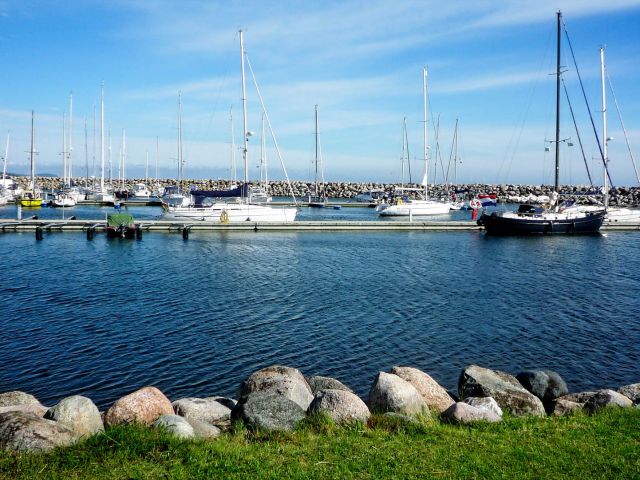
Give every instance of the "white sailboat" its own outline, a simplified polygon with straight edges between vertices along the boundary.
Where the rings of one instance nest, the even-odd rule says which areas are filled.
[[[314,163],[315,167],[314,184],[309,189],[306,194],[307,202],[310,207],[323,208],[327,206],[328,202],[326,191],[320,142],[319,131],[318,106],[315,104],[315,156]]]
[[[106,188],[104,180],[105,173],[104,144],[104,82],[101,82],[101,99],[100,122],[100,160],[101,170],[100,185],[87,195],[87,199],[93,201],[104,203],[115,203],[115,195]]]
[[[2,177],[0,180],[0,206],[6,205],[9,201],[13,201],[14,199],[16,185],[13,179],[7,178],[6,173],[8,158],[10,135],[9,131],[7,134],[5,149],[3,157],[3,168]]]
[[[68,195],[66,191],[69,183],[67,177],[67,164],[68,156],[65,126],[66,122],[65,114],[63,114],[62,136],[63,138],[61,155],[63,159],[63,181],[62,188],[51,201],[51,206],[56,207],[72,207],[76,205],[76,201]]]
[[[248,221],[257,222],[289,222],[295,219],[297,209],[293,207],[285,207],[279,208],[270,206],[251,203],[249,195],[248,166],[248,138],[251,134],[247,128],[245,72],[245,53],[243,39],[243,30],[239,32],[241,56],[242,94],[243,118],[243,136],[244,184],[232,191],[191,191],[192,203],[186,207],[165,205],[165,218],[183,221],[219,221],[223,223],[244,222]],[[207,205],[207,201],[213,202]]]
[[[428,185],[428,156],[427,101],[427,69],[423,66],[423,93],[424,127],[423,137],[424,143],[424,171],[421,184],[425,189],[407,188],[402,187],[396,190],[393,200],[388,203],[382,203],[375,208],[380,216],[421,216],[447,214],[451,208],[451,202],[433,200],[429,198]]]

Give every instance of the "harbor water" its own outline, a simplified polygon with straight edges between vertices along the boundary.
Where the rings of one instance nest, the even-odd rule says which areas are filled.
[[[92,242],[80,233],[50,233],[40,242],[30,233],[0,233],[3,266],[0,309],[0,391],[21,390],[31,393],[48,406],[73,393],[91,397],[102,409],[121,396],[146,385],[156,385],[172,400],[185,396],[235,395],[242,380],[261,367],[276,364],[298,367],[306,375],[318,374],[338,378],[365,398],[376,373],[396,365],[412,365],[429,373],[446,388],[455,389],[460,370],[471,363],[515,373],[531,367],[558,371],[573,391],[611,387],[640,381],[640,232],[614,232],[593,236],[494,238],[475,232],[192,232],[187,241],[172,233],[147,233],[142,240],[109,240],[99,233]],[[305,216],[330,215],[376,217],[365,208],[316,213],[306,208]],[[79,219],[88,208],[87,218],[103,218],[108,209],[76,207]],[[159,209],[135,206],[136,218],[158,216]],[[36,214],[61,216],[60,210],[41,209]]]

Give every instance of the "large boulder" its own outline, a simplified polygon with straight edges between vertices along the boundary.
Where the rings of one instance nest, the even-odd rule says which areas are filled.
[[[145,425],[150,425],[163,414],[173,414],[174,411],[170,401],[161,391],[154,387],[148,386],[136,391],[117,400],[107,411],[104,416],[104,424],[107,426],[112,426],[133,423],[139,423]]]
[[[389,372],[398,376],[413,385],[420,394],[427,405],[430,411],[441,412],[445,410],[455,403],[445,389],[441,386],[430,376],[426,373],[418,369],[410,367],[404,367],[394,366]]]
[[[20,391],[11,391],[9,392],[0,393],[0,407],[5,407],[21,405],[41,405],[37,398],[30,394]]]
[[[272,431],[290,431],[294,429],[299,421],[305,418],[305,410],[301,408],[299,404],[282,395],[273,393],[255,392],[243,398],[243,399],[232,412],[232,420],[242,420],[249,429],[260,429]]]
[[[186,418],[188,420],[194,419],[204,423],[224,428],[230,426],[231,409],[213,398],[200,398],[189,397],[177,400],[172,404],[176,414]]]
[[[617,391],[630,399],[631,399],[634,404],[640,404],[640,383],[634,383],[636,384],[625,385],[627,386],[620,387]]]
[[[482,410],[486,410],[491,412],[498,416],[502,418],[503,412],[495,400],[491,397],[468,397],[462,402]]]
[[[471,365],[462,371],[458,383],[458,389],[461,398],[472,397],[493,397],[500,407],[507,410],[514,416],[522,416],[526,415],[545,416],[545,409],[540,399],[526,390],[515,377],[504,372],[487,369],[475,365]]]
[[[522,386],[546,404],[557,398],[568,394],[568,389],[566,384],[558,373],[548,370],[530,370],[519,373],[516,377]]]
[[[452,423],[468,423],[480,421],[495,422],[499,422],[502,418],[491,410],[484,408],[479,408],[463,402],[456,402],[441,414],[441,418],[445,421]]]
[[[633,403],[629,398],[615,391],[607,389],[597,391],[584,405],[584,408],[587,412],[592,413],[606,407],[632,407]]]
[[[313,395],[315,395],[319,392],[325,390],[341,390],[351,392],[353,391],[348,387],[338,380],[330,377],[318,376],[311,376],[306,378],[307,382],[310,387],[312,391]]]
[[[153,428],[162,429],[174,436],[184,439],[193,438],[195,433],[193,428],[186,419],[178,415],[170,414],[161,415],[161,416],[153,422],[152,426]]]
[[[369,408],[366,405],[357,395],[349,391],[341,390],[327,389],[317,393],[309,407],[308,413],[324,412],[338,424],[350,423],[355,421],[366,422],[370,416]]]
[[[393,412],[411,415],[423,413],[428,413],[428,408],[422,397],[415,387],[405,380],[396,375],[383,372],[379,372],[370,390],[368,405],[372,412]]]
[[[43,452],[57,447],[70,445],[76,439],[71,429],[59,423],[42,418],[32,413],[14,411],[0,414],[0,449],[24,452]]]
[[[56,421],[69,427],[77,438],[87,437],[104,430],[102,419],[99,411],[95,404],[88,398],[76,395],[76,396],[67,397],[62,400],[55,406],[49,409],[45,415],[45,418]]]
[[[297,369],[283,366],[270,366],[253,373],[242,383],[240,403],[243,403],[245,397],[254,393],[268,393],[281,396],[294,402],[306,411],[313,398],[312,392],[303,375]]]
[[[571,415],[579,411],[583,408],[583,404],[562,398],[559,398],[551,402],[550,415],[555,416],[566,416]]]

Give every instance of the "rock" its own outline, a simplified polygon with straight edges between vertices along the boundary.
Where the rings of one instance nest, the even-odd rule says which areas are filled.
[[[186,419],[193,429],[196,438],[203,439],[207,440],[216,438],[221,435],[221,429],[213,425],[206,423],[193,419]]]
[[[456,402],[441,414],[443,420],[453,423],[467,423],[479,421],[496,422],[500,421],[501,417],[489,409],[476,407],[463,402]]]
[[[427,405],[430,411],[442,412],[451,406],[454,402],[445,389],[438,384],[433,378],[426,373],[411,367],[399,367],[395,366],[391,369],[391,373],[396,375],[413,385],[420,394]]]
[[[471,365],[463,370],[459,378],[458,389],[461,398],[472,397],[493,397],[503,410],[508,410],[513,416],[522,416],[526,415],[545,416],[545,411],[541,401],[522,386],[515,377],[504,372],[487,369],[475,365]]]
[[[607,389],[597,391],[584,405],[584,408],[587,412],[592,413],[606,407],[632,407],[633,403],[630,399],[620,393]]]
[[[466,397],[463,402],[474,407],[481,409],[487,410],[493,413],[499,417],[502,417],[503,412],[495,400],[491,397]]]
[[[421,424],[419,420],[414,416],[406,415],[394,412],[386,412],[382,416],[397,420],[406,424],[417,425]]]
[[[568,394],[568,389],[566,384],[559,374],[555,372],[547,370],[530,370],[519,373],[516,377],[523,387],[544,402],[545,404],[557,398]]]
[[[38,403],[37,404],[33,404],[15,405],[0,407],[0,413],[4,413],[14,411],[18,411],[28,413],[32,413],[40,417],[44,416],[48,409],[44,406]]]
[[[371,411],[376,412],[393,412],[410,415],[424,413],[428,413],[428,408],[422,397],[415,387],[405,380],[396,375],[383,372],[380,372],[376,378],[370,390],[368,404]]]
[[[152,425],[153,428],[158,428],[166,430],[170,434],[183,439],[192,438],[196,435],[193,428],[186,419],[178,415],[170,414],[164,414],[154,421]]]
[[[0,407],[5,407],[21,405],[41,405],[39,401],[32,395],[21,391],[9,391],[11,392],[0,393]]]
[[[311,376],[306,378],[307,382],[310,387],[313,394],[314,395],[323,390],[341,390],[345,391],[352,392],[352,390],[341,382],[333,378],[321,376]]]
[[[95,404],[88,398],[76,395],[76,396],[67,397],[62,400],[55,406],[49,409],[45,415],[45,418],[56,421],[69,427],[73,432],[76,438],[88,437],[104,430],[102,419],[99,411]]]
[[[582,403],[575,402],[561,398],[559,398],[551,402],[551,410],[550,415],[557,416],[565,416],[570,415],[579,411],[584,407]]]
[[[305,418],[305,411],[297,403],[282,395],[272,393],[256,392],[245,397],[232,412],[232,420],[241,420],[251,429],[277,430],[282,431],[290,431],[294,429],[299,421]]]
[[[327,389],[317,393],[309,407],[308,413],[324,412],[332,418],[336,423],[341,424],[358,421],[362,422],[366,422],[370,416],[370,411],[364,402],[356,395],[349,391],[333,389]]]
[[[212,398],[197,398],[189,397],[175,401],[172,405],[175,413],[189,420],[194,419],[204,423],[224,428],[230,426],[231,409]]]
[[[635,383],[637,384],[632,384],[620,387],[617,391],[625,396],[630,399],[631,399],[634,404],[640,404],[640,383]]]
[[[57,447],[70,445],[74,440],[73,432],[66,426],[50,420],[44,419],[32,413],[14,411],[0,414],[0,449],[24,452],[43,452]]]
[[[253,373],[248,378],[243,384],[241,390],[241,398],[239,403],[244,403],[242,398],[254,393],[269,393],[282,396],[296,403],[305,411],[313,399],[313,394],[303,375],[297,369],[283,366],[270,366]]]
[[[237,404],[239,402],[238,401],[232,398],[226,397],[215,396],[211,397],[206,397],[205,400],[212,400],[216,401],[222,405],[225,406],[231,410],[233,410]]]
[[[558,398],[560,399],[577,403],[584,405],[587,401],[597,393],[596,391],[587,391],[583,392],[578,392],[565,395]]]
[[[145,425],[150,425],[163,414],[175,414],[171,403],[161,391],[154,387],[148,386],[136,391],[117,400],[107,411],[104,416],[104,422],[106,426],[112,426],[133,423],[139,423]]]

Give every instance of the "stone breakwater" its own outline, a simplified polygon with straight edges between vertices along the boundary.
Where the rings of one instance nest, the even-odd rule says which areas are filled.
[[[520,185],[461,184],[447,186],[438,184],[430,186],[430,195],[436,198],[449,198],[452,191],[469,198],[479,194],[496,194],[500,201],[516,203],[541,196],[551,196],[552,186]],[[395,183],[327,182],[326,187],[329,198],[352,198],[359,194],[375,189],[390,191],[400,185]],[[602,193],[593,194],[595,187],[566,185],[560,188],[561,195],[565,198],[572,199],[579,203],[592,204],[602,202]],[[635,206],[640,205],[640,187],[617,187],[610,201],[611,205],[626,206]],[[233,182],[226,180],[213,180],[192,179],[183,181],[184,186],[193,186],[194,188],[211,190],[228,188],[232,186]],[[271,181],[269,187],[272,196],[291,196],[291,190],[286,181]],[[51,177],[37,177],[37,184],[45,190],[61,188],[62,184],[61,178]],[[293,181],[291,185],[295,197],[303,197],[311,186],[311,182]],[[29,185],[29,177],[13,177],[17,184],[25,188]],[[144,183],[144,179],[130,179],[125,182],[125,189],[132,189],[136,183]],[[178,182],[174,179],[162,179],[157,182],[162,186],[176,186]],[[84,178],[75,178],[76,185],[84,185]],[[418,188],[416,183],[404,186]],[[156,181],[150,181],[151,185]]]
[[[427,417],[434,417],[440,421],[457,424],[481,421],[500,422],[506,410],[513,416],[565,416],[581,410],[591,413],[606,407],[640,408],[640,382],[614,389],[569,393],[565,382],[556,372],[545,370],[527,370],[516,375],[472,365],[465,368],[459,376],[457,393],[448,392],[427,373],[411,367],[393,367],[387,372],[379,372],[374,378],[366,401],[337,379],[321,376],[304,377],[298,369],[282,366],[271,366],[252,373],[241,385],[237,399],[217,396],[180,398],[172,402],[156,387],[147,386],[120,398],[102,413],[89,398],[77,395],[66,397],[53,407],[44,407],[33,395],[17,391],[0,393],[0,448],[7,450],[41,452],[60,446],[66,446],[119,425],[134,423],[164,430],[180,438],[214,439],[236,422],[241,422],[252,430],[290,431],[308,415],[323,414],[339,425],[356,422],[367,423],[373,413],[389,417],[399,422],[421,422]]]

